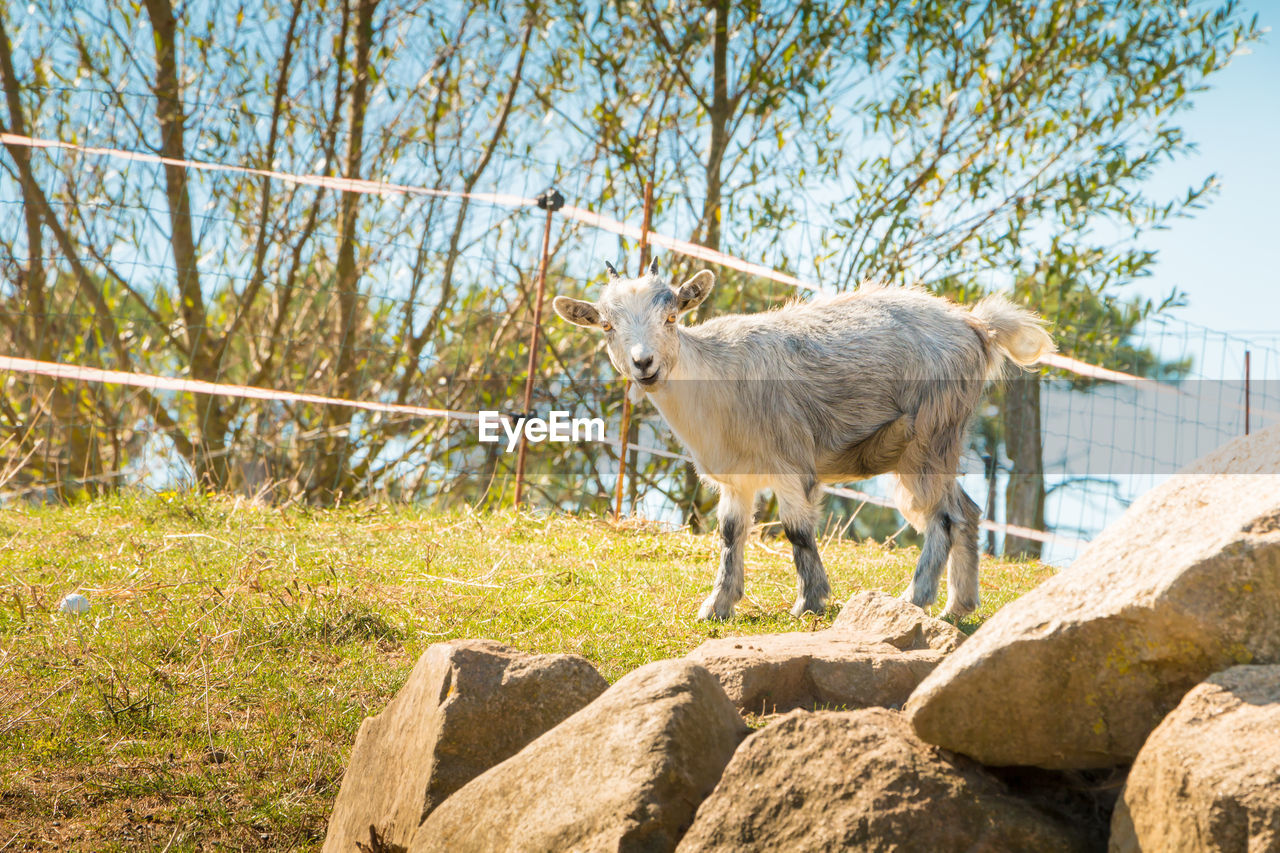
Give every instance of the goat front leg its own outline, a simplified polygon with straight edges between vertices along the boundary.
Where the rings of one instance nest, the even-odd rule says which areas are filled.
[[[745,542],[753,518],[754,500],[754,491],[735,489],[725,485],[722,489],[718,510],[721,551],[720,561],[712,593],[704,600],[697,617],[703,620],[717,619],[722,621],[733,616],[734,607],[744,594],[744,573],[743,562]]]
[[[775,491],[779,500],[780,515],[784,531],[791,544],[797,573],[797,599],[790,613],[798,617],[806,612],[823,613],[830,593],[830,585],[817,548],[815,533],[819,487],[815,477],[810,476],[776,484]]]

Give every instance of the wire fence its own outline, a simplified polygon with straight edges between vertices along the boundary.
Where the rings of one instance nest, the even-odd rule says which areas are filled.
[[[516,457],[503,441],[480,441],[479,412],[501,412],[507,422],[552,411],[605,424],[585,440],[530,445],[526,478],[532,503],[570,511],[609,512],[618,480],[623,388],[595,342],[556,321],[543,322],[528,406],[523,398],[544,239],[548,293],[586,293],[607,257],[620,264],[647,240],[676,275],[710,263],[720,278],[712,311],[757,310],[824,287],[795,273],[785,242],[766,243],[749,260],[673,238],[674,215],[649,232],[638,225],[641,198],[600,197],[590,169],[548,170],[512,154],[481,183],[436,171],[407,142],[379,180],[343,180],[320,156],[316,173],[119,148],[123,120],[114,103],[82,123],[72,141],[4,133],[12,167],[0,177],[0,310],[3,314],[0,500],[61,500],[122,488],[168,489],[207,485],[273,500],[329,501],[359,497],[477,505],[508,501],[516,489]],[[1012,474],[993,408],[980,413],[961,472],[965,486],[986,506],[993,550],[1007,532],[1044,543],[1050,561],[1064,561],[1141,492],[1225,440],[1280,419],[1280,352],[1273,339],[1245,339],[1159,314],[1126,334],[1123,357],[1104,370],[1074,359],[1070,340],[1038,386],[1045,501],[1042,525],[1012,525],[999,498]],[[703,495],[677,443],[653,411],[642,407],[631,422],[627,510],[678,524]],[[884,480],[830,487],[829,520],[859,535],[883,536],[900,526]],[[570,203],[548,216],[535,206],[549,176]],[[189,228],[188,256],[174,234]]]
[[[1156,315],[1138,326],[1130,345],[1154,355],[1170,375],[1162,379],[1121,382],[1098,382],[1083,388],[1078,380],[1057,377],[1045,380],[1042,398],[1043,450],[1047,496],[1045,515],[1056,534],[1090,540],[1141,494],[1232,439],[1280,422],[1280,354],[1272,342],[1214,330],[1180,318]],[[1052,542],[1044,554],[1051,562],[1065,562],[1074,550]]]

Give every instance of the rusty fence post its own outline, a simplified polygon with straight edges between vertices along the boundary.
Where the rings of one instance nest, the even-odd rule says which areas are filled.
[[[553,213],[564,206],[564,197],[552,187],[537,197],[538,207],[546,211],[542,249],[533,308],[533,317],[529,343],[528,360],[521,415],[521,420],[531,417],[532,393],[537,365],[540,327],[545,290],[545,283],[549,258],[550,241]],[[523,500],[526,457],[526,444],[525,433],[522,426],[517,459],[515,505],[519,506]]]
[[[627,481],[628,451],[629,435],[631,424],[632,406],[629,393],[629,382],[624,381],[624,393],[619,442],[619,468],[616,484],[614,513],[616,518],[621,518],[624,492]],[[639,247],[640,262],[638,274],[643,275],[648,264],[648,237],[651,227],[653,191],[653,181],[647,181],[645,185],[643,215]]]

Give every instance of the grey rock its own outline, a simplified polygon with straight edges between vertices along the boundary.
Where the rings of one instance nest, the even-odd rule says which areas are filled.
[[[898,713],[881,708],[852,712],[792,713],[749,737],[737,751],[713,793],[700,805],[693,825],[680,844],[679,851],[786,851],[793,852],[846,850],[871,851],[1072,851],[1085,849],[1083,837],[1070,826],[1011,795],[1002,784],[972,762],[922,743]]]
[[[574,655],[529,655],[489,640],[464,640],[432,645],[422,654],[405,684],[380,715],[366,719],[360,727],[330,820],[323,850],[327,853],[354,853],[360,846],[371,847],[371,832],[387,851],[406,847],[422,820],[450,795],[487,769],[506,759],[603,693],[609,685],[585,659]]]
[[[853,595],[842,608],[830,630],[837,633],[873,638],[905,651],[931,649],[947,653],[955,650],[966,639],[966,635],[953,625],[929,616],[925,611],[911,603],[880,591],[863,591]]]
[[[706,667],[717,677],[729,697],[742,713],[768,714],[800,708],[860,708],[873,706],[900,707],[923,678],[939,664],[945,653],[927,648],[903,651],[870,635],[854,635],[830,629],[818,632],[800,632],[707,640],[689,655],[689,659]]]
[[[1135,851],[1206,851],[1280,851],[1280,666],[1239,666],[1216,674],[1189,692],[1153,732],[1139,752],[1113,817],[1110,849],[1116,853]]]
[[[1149,734],[1190,689],[1214,672],[1239,663],[1280,663],[1280,426],[1229,443],[1142,497],[1081,554],[1072,566],[998,612],[922,682],[905,708],[915,729],[924,740],[966,754],[990,765],[1031,765],[1061,769],[1111,766],[1132,761]]]
[[[673,849],[693,818],[696,807],[713,787],[747,729],[715,678],[703,667],[678,659],[646,665],[619,680],[597,700],[498,765],[469,782],[427,817],[409,846],[414,853],[510,850],[660,851]]]

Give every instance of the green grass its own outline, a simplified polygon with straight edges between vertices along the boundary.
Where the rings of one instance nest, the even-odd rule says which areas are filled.
[[[692,616],[711,586],[715,539],[636,523],[517,513],[432,515],[412,508],[365,505],[329,510],[268,508],[232,498],[175,494],[146,498],[115,498],[70,507],[0,509],[0,849],[317,849],[359,721],[383,708],[429,643],[460,637],[490,637],[527,651],[580,653],[612,680],[647,662],[686,653],[708,637],[820,628],[838,612],[798,619],[789,616],[795,582],[786,540],[753,537],[747,550],[747,595],[734,619],[721,625],[696,622]],[[902,590],[914,565],[915,550],[828,540],[822,550],[838,603],[860,589]],[[966,630],[1052,573],[1037,563],[983,561],[983,609]],[[92,600],[91,612],[78,618],[57,612],[62,595],[79,590]]]

